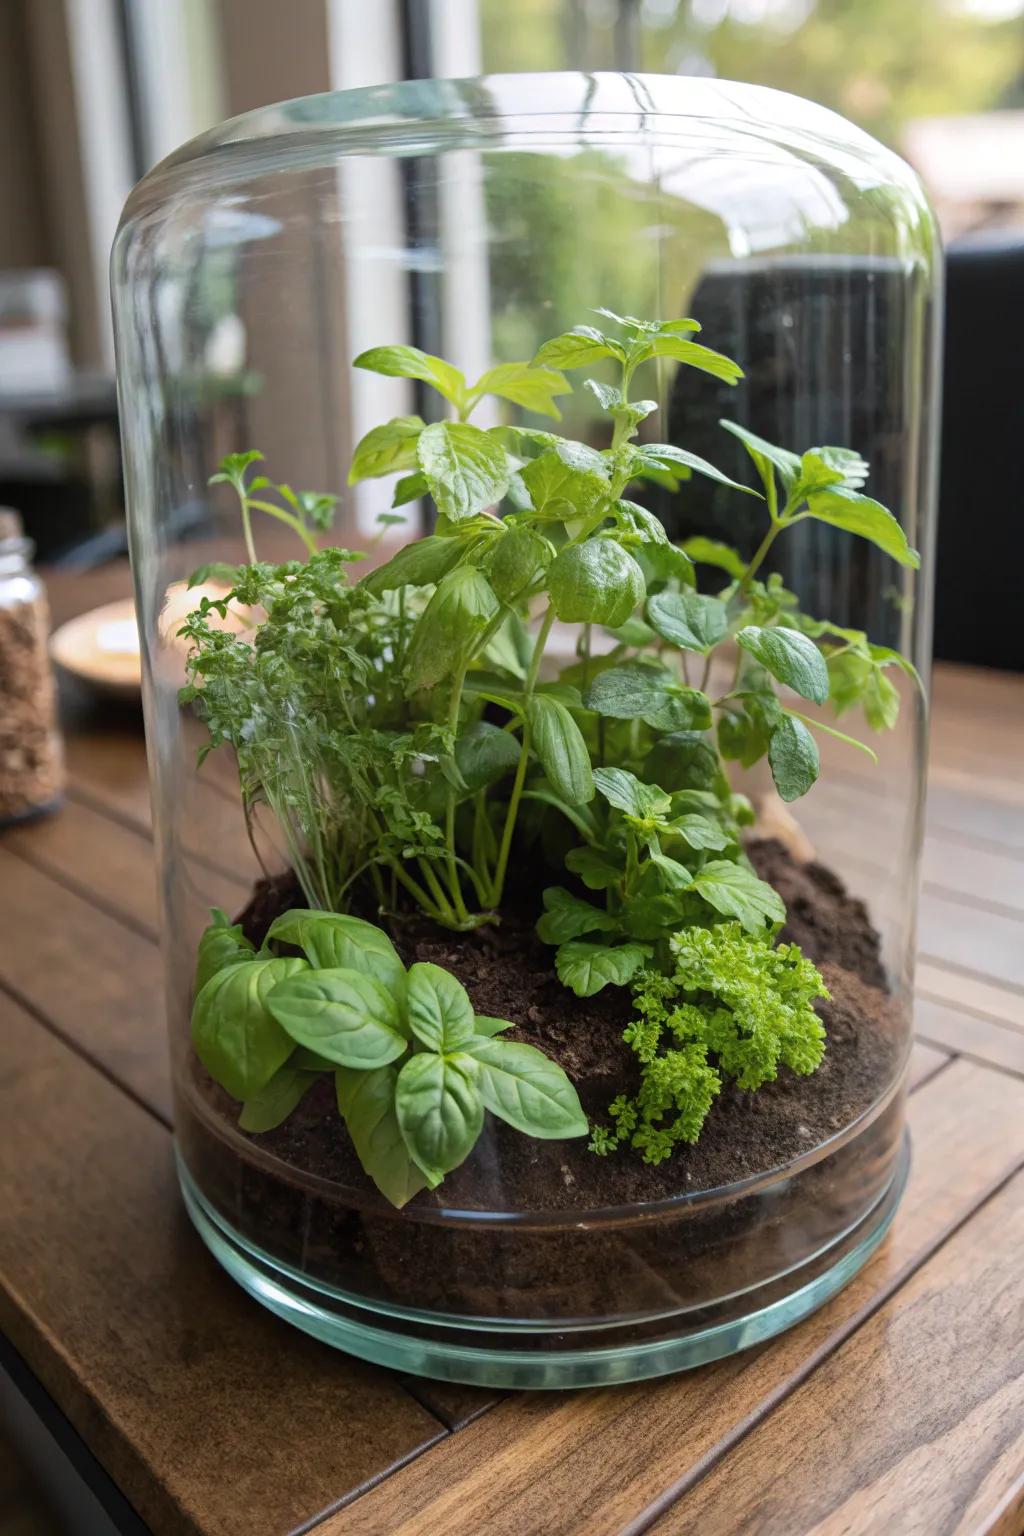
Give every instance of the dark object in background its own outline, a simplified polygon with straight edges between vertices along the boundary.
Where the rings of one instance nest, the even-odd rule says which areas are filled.
[[[906,517],[908,535],[914,543],[918,488],[900,454],[906,400],[914,400],[903,375],[915,350],[908,340],[921,326],[925,274],[893,257],[787,256],[713,263],[705,270],[686,309],[702,323],[701,341],[739,360],[746,377],[733,389],[687,366],[678,368],[670,396],[666,437],[705,457],[744,484],[758,483],[746,451],[718,425],[720,417],[734,419],[768,440],[795,451],[826,443],[856,448],[871,463],[866,492]],[[825,608],[836,623],[867,628],[878,643],[905,645],[904,575],[901,568],[872,544],[810,520],[780,537],[764,569],[777,569],[811,614]],[[674,539],[701,532],[735,545],[749,558],[768,524],[764,504],[695,477],[675,495],[662,494],[656,507]]]
[[[934,654],[940,659],[1024,672],[1024,628],[1021,624],[1021,572],[1024,567],[1024,484],[1020,466],[1024,441],[1024,232],[998,231],[959,240],[947,252],[945,363],[935,607]]]

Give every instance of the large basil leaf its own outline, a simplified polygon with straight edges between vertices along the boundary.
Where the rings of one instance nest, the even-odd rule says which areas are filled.
[[[779,794],[784,801],[791,802],[805,794],[818,778],[820,765],[818,748],[811,733],[803,722],[790,715],[785,714],[771,736],[768,754],[773,779]]]
[[[589,622],[615,627],[624,623],[643,600],[646,588],[643,572],[631,555],[612,539],[591,537],[581,544],[567,546],[556,558],[548,570],[547,587],[557,617],[564,622]]]
[[[754,933],[762,932],[767,921],[773,924],[784,922],[786,914],[785,904],[772,886],[761,880],[747,866],[724,860],[716,860],[707,863],[694,879],[691,888],[719,913],[739,920],[746,929]]]
[[[293,1041],[338,1064],[365,1070],[390,1063],[406,1051],[408,1043],[398,1002],[382,983],[362,972],[344,967],[311,971],[307,967],[302,975],[291,975],[271,990],[266,1003],[275,1020]]]
[[[452,569],[466,552],[466,543],[460,538],[431,535],[405,546],[388,561],[362,578],[361,584],[375,595],[409,585],[416,586],[435,585]]]
[[[434,1187],[467,1157],[482,1130],[484,1109],[475,1080],[476,1072],[470,1060],[455,1061],[430,1052],[413,1055],[402,1067],[398,1075],[395,1096],[395,1107],[400,1130],[409,1154],[425,1175],[430,1186]]]
[[[541,1139],[569,1138],[587,1134],[588,1124],[575,1089],[563,1070],[540,1051],[530,1045],[493,1038],[472,1040],[466,1050],[478,1064],[477,1087],[485,1108],[526,1134]]]
[[[428,383],[453,404],[460,408],[463,404],[466,382],[463,374],[456,368],[442,359],[407,345],[378,346],[363,352],[354,359],[353,366],[388,376],[418,379]]]
[[[299,958],[283,958],[228,965],[207,981],[195,1000],[191,1023],[192,1040],[200,1060],[212,1076],[233,1098],[246,1101],[258,1093],[290,1056],[294,1044],[269,1009],[268,997],[286,979],[308,971],[307,961]]]
[[[533,748],[555,793],[573,806],[588,802],[594,796],[594,783],[588,750],[580,729],[567,708],[554,698],[543,694],[534,694],[527,702],[527,717],[531,732]]]
[[[779,681],[790,687],[802,697],[819,704],[825,703],[829,695],[829,677],[825,659],[814,641],[798,631],[783,627],[766,627],[748,626],[737,633],[737,643],[752,655]]]
[[[348,477],[348,484],[353,485],[365,479],[382,476],[392,472],[412,470],[416,465],[416,443],[425,423],[419,416],[411,415],[394,418],[370,430],[360,441],[356,447]]]
[[[588,467],[583,468],[567,462],[556,449],[552,448],[526,464],[521,472],[522,480],[529,492],[534,511],[545,518],[562,521],[589,516],[609,494],[608,483],[603,473]]]
[[[400,995],[405,973],[404,967],[390,939],[379,927],[352,916],[307,909],[292,909],[276,919],[268,931],[267,940],[291,944],[302,949],[316,970],[347,968],[373,977]]]
[[[498,602],[484,574],[473,566],[463,565],[449,572],[440,582],[416,625],[410,644],[407,661],[408,684],[410,691],[433,687],[449,675],[497,611]]]
[[[335,1074],[336,1095],[339,1109],[363,1168],[386,1199],[399,1209],[428,1184],[426,1178],[410,1157],[400,1129],[395,1108],[395,1096],[398,1073],[396,1066],[388,1065],[368,1071],[338,1068]]]
[[[882,549],[901,565],[915,569],[920,567],[920,556],[908,543],[905,532],[897,520],[887,508],[856,490],[842,485],[835,485],[807,495],[807,507],[811,517],[865,538]]]
[[[514,362],[499,365],[490,369],[476,381],[469,393],[469,400],[474,401],[486,394],[495,395],[535,412],[560,419],[560,412],[554,402],[554,398],[571,392],[571,388],[559,371],[522,362]]]
[[[433,1051],[449,1053],[456,1050],[475,1033],[474,1012],[465,989],[450,972],[434,964],[419,962],[409,968],[406,988],[408,1021],[414,1036]]]
[[[474,516],[500,500],[508,489],[510,472],[506,453],[502,445],[486,432],[467,423],[437,422],[425,428],[419,437],[417,445],[418,463],[439,511],[456,523]]]
[[[199,940],[196,969],[193,984],[193,997],[196,998],[213,975],[228,966],[254,959],[254,946],[244,936],[241,924],[230,925],[223,911],[218,908],[212,911],[213,921],[206,929]]]
[[[241,1129],[253,1133],[267,1132],[275,1128],[288,1118],[317,1078],[315,1073],[298,1068],[288,1061],[273,1076],[258,1093],[247,1099],[243,1106],[238,1123]]]

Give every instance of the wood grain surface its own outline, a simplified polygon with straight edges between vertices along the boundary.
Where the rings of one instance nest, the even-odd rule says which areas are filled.
[[[140,714],[63,686],[69,784],[63,813],[0,838],[0,1181],[0,1319],[10,1340],[157,1536],[280,1536],[310,1529],[322,1536],[630,1536],[641,1531],[818,1536],[1019,1536],[1024,1529],[1024,1397],[1021,1386],[1024,1117],[1024,680],[962,668],[936,669],[915,1046],[909,1069],[914,1158],[907,1192],[891,1234],[867,1267],[825,1308],[771,1344],[694,1372],[648,1384],[577,1394],[505,1394],[395,1376],[334,1353],[278,1323],[223,1276],[186,1223],[174,1180],[148,785]],[[903,806],[846,757],[837,759],[832,798],[817,800],[818,828],[840,848],[867,891],[901,833]],[[62,619],[125,591],[124,568],[56,581],[52,606]],[[195,801],[196,827],[227,828],[232,806],[218,772]],[[211,866],[201,829],[193,846],[195,881]]]

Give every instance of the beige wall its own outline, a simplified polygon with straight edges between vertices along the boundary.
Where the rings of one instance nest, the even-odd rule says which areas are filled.
[[[0,0],[0,269],[51,265],[54,260],[45,211],[29,78],[29,51],[23,0]]]

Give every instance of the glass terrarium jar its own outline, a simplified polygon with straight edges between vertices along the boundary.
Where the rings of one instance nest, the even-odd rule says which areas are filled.
[[[132,194],[112,257],[120,387],[158,845],[181,1182],[194,1223],[224,1266],[269,1307],[342,1349],[414,1372],[499,1385],[577,1385],[638,1378],[706,1361],[774,1334],[818,1305],[855,1273],[886,1232],[907,1173],[904,1107],[921,818],[929,593],[935,404],[937,236],[919,185],[904,163],[829,111],[769,90],[702,80],[564,75],[420,83],[285,102],[225,124],[159,165]]]

